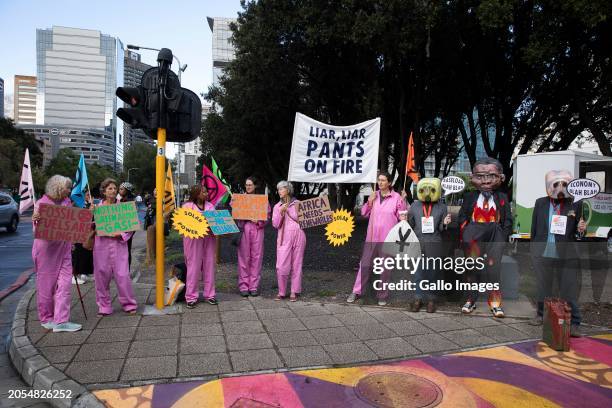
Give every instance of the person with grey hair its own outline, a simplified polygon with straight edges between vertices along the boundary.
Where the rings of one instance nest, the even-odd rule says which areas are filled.
[[[54,241],[36,238],[33,243],[32,254],[36,276],[38,314],[41,325],[46,329],[55,332],[72,332],[81,330],[82,325],[70,322],[72,263],[72,243],[67,241]],[[71,207],[70,195],[72,188],[72,179],[59,175],[55,175],[48,180],[45,189],[45,193],[41,199],[36,202],[32,219],[35,230],[40,222],[40,204]]]
[[[278,230],[277,245],[277,255],[276,266],[278,286],[278,294],[275,300],[281,300],[285,298],[289,277],[291,274],[291,281],[290,302],[296,302],[297,296],[301,293],[302,267],[306,242],[306,237],[304,232],[300,227],[298,220],[298,201],[295,199],[293,185],[287,181],[282,181],[277,184],[277,189],[281,200],[273,207],[272,222],[273,226]]]

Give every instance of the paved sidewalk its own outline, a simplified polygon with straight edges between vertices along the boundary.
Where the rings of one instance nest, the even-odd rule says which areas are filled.
[[[260,297],[244,299],[237,295],[221,294],[218,307],[202,303],[194,310],[184,309],[179,314],[160,316],[127,315],[120,311],[113,286],[115,315],[97,319],[94,286],[89,283],[81,287],[88,317],[85,321],[77,295],[73,293],[72,320],[83,324],[83,330],[76,333],[54,333],[45,331],[39,324],[33,291],[21,301],[29,303],[24,331],[37,351],[53,366],[70,378],[90,389],[125,387],[149,383],[207,379],[264,370],[279,370],[312,367],[327,367],[357,364],[463,350],[501,343],[540,338],[541,328],[529,326],[524,319],[509,318],[501,319],[445,313],[428,314],[424,312],[415,314],[398,309],[341,304],[277,301]],[[135,292],[142,309],[145,302],[153,303],[155,293],[151,285],[135,284]],[[57,381],[66,379],[58,375]]]

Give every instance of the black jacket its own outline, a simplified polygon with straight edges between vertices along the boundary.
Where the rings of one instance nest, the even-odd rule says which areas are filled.
[[[582,203],[573,203],[573,198],[567,198],[563,200],[560,210],[560,215],[568,215],[565,234],[566,235],[554,234],[557,248],[557,253],[560,258],[571,258],[577,256],[575,245],[577,227],[582,209]],[[532,255],[537,256],[541,256],[545,250],[549,229],[549,221],[550,199],[547,195],[546,197],[537,198],[532,214],[531,233],[531,240],[530,247]],[[573,211],[574,216],[568,216],[570,211]]]
[[[499,223],[505,236],[506,241],[512,233],[512,226],[513,220],[510,208],[510,204],[507,196],[505,193],[498,191],[493,191],[493,198],[498,212],[500,216]],[[458,223],[461,230],[470,222],[471,222],[474,206],[480,194],[479,190],[465,193],[463,203],[458,214]]]

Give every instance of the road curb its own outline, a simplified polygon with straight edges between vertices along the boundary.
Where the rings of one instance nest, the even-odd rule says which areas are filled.
[[[34,268],[29,268],[20,274],[16,280],[9,286],[1,291],[0,292],[0,301],[1,301],[12,293],[20,288],[27,283],[30,277],[34,272]]]
[[[71,391],[72,399],[47,399],[47,403],[57,408],[84,407],[102,408],[106,406],[83,386],[67,376],[61,371],[53,366],[33,345],[25,332],[27,322],[28,306],[35,293],[35,288],[26,292],[18,304],[15,312],[10,336],[9,355],[14,366],[26,383],[38,391]]]

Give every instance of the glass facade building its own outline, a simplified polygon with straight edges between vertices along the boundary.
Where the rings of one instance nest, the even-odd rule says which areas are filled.
[[[50,29],[37,29],[37,86],[36,123],[40,125],[62,127],[66,127],[96,134],[113,134],[114,166],[117,171],[121,169],[123,158],[123,126],[118,126],[116,114],[119,100],[115,95],[116,88],[123,85],[124,63],[124,48],[120,40],[111,36],[102,34],[98,31],[55,26]]]
[[[235,56],[235,52],[234,47],[231,41],[232,33],[229,25],[236,22],[236,19],[231,18],[211,17],[207,17],[208,24],[212,32],[212,49],[213,71],[213,85],[218,85],[219,79],[223,74],[223,70],[231,60],[233,60]]]
[[[14,121],[18,124],[36,124],[37,77],[33,76],[15,75],[14,80]]]

